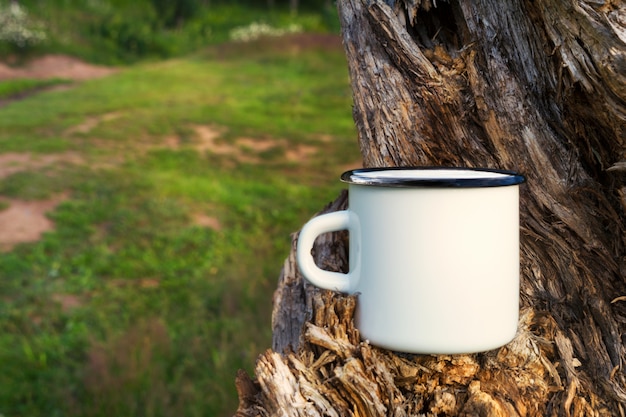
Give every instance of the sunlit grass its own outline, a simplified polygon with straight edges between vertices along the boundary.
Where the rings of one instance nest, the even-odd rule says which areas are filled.
[[[8,99],[15,98],[40,91],[41,90],[55,86],[72,83],[68,80],[58,78],[46,79],[27,79],[18,79],[7,81],[0,81],[0,99]]]
[[[346,66],[341,49],[287,52],[269,48],[267,52],[216,58],[214,50],[167,62],[136,65],[106,78],[89,81],[68,90],[43,92],[0,108],[0,153],[79,154],[78,160],[33,168],[0,180],[0,196],[34,200],[65,192],[68,197],[49,215],[56,227],[37,242],[22,244],[0,256],[0,414],[8,416],[99,416],[232,415],[237,406],[234,381],[237,368],[251,369],[258,354],[270,346],[271,295],[290,244],[290,234],[336,196],[341,186],[336,180],[343,166],[358,160]],[[219,140],[233,152],[223,155],[198,146],[197,126],[209,126],[219,132]],[[237,144],[240,137],[275,142],[270,150],[260,151]],[[286,160],[287,150],[304,145],[318,149],[295,160]],[[215,219],[215,226],[200,225],[198,215]],[[255,47],[262,51],[264,40]]]

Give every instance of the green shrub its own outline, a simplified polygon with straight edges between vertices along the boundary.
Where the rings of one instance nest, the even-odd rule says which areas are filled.
[[[156,41],[154,35],[156,24],[154,16],[132,16],[119,11],[115,11],[93,23],[91,27],[91,35],[112,49],[117,50],[119,56],[126,56],[131,55],[139,57],[152,54],[161,55],[162,49]]]
[[[18,38],[15,31],[9,41],[0,36],[0,56],[48,53],[73,55],[93,63],[112,65],[122,65],[148,59],[150,60],[184,55],[201,49],[208,45],[229,41],[233,28],[249,26],[253,22],[262,22],[276,29],[297,27],[304,32],[338,32],[337,10],[321,0],[303,3],[297,15],[290,13],[287,2],[276,2],[276,7],[268,8],[266,2],[237,0],[48,0],[19,0],[19,10],[29,12],[20,22],[20,27],[30,30],[31,38]],[[8,0],[0,0],[0,13],[9,14]],[[0,22],[0,32],[7,32],[10,25]],[[45,27],[36,23],[45,21]]]
[[[187,21],[198,14],[202,7],[201,0],[150,0],[162,24],[167,28],[173,28],[180,27]]]

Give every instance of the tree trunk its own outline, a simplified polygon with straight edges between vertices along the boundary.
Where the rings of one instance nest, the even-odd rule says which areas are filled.
[[[412,355],[389,352],[362,342],[351,320],[357,298],[318,290],[305,283],[296,268],[293,249],[285,264],[275,296],[273,348],[258,358],[255,381],[242,373],[236,378],[241,401],[237,416],[275,415],[294,416],[406,416],[411,415],[466,416],[626,416],[626,8],[621,1],[545,0],[395,0],[340,0],[338,4],[354,94],[354,116],[365,166],[412,166],[433,165],[487,167],[517,170],[529,179],[521,189],[521,311],[518,333],[512,343],[493,351],[469,355]],[[319,264],[326,269],[341,271],[347,267],[346,233],[322,235],[314,251]],[[340,210],[348,204],[344,193],[325,211]]]

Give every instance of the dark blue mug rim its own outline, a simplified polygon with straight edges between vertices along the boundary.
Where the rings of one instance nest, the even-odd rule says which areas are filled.
[[[412,166],[410,167],[385,167],[363,168],[346,171],[341,176],[341,181],[349,184],[388,187],[435,187],[452,188],[493,187],[517,185],[527,181],[524,176],[514,171],[488,168],[458,167],[432,166],[418,167]],[[477,177],[416,177],[411,177],[410,175],[396,176],[391,175],[385,176],[362,176],[362,174],[369,174],[386,171],[390,171],[393,175],[393,171],[427,171],[447,170],[450,171],[472,171],[499,174],[495,176]]]

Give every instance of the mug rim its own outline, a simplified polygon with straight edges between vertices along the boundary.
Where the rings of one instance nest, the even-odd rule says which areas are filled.
[[[388,187],[429,187],[458,188],[493,187],[518,185],[527,181],[524,176],[514,171],[488,168],[429,166],[418,167],[412,166],[408,167],[380,167],[355,169],[344,172],[340,177],[341,181],[349,184]],[[466,176],[453,174],[465,172]],[[439,177],[435,172],[440,171]],[[445,171],[447,175],[441,175]],[[435,175],[423,175],[426,173]],[[416,175],[419,171],[421,175]]]

